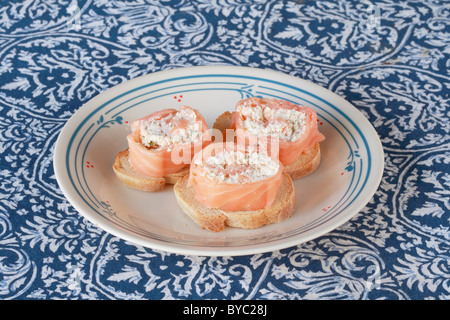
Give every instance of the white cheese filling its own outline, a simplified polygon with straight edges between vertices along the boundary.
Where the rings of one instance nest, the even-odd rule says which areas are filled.
[[[251,152],[231,151],[224,150],[212,156],[208,157],[201,162],[201,157],[193,164],[202,165],[207,176],[219,182],[234,184],[247,183],[262,180],[270,177],[276,174],[279,169],[279,163],[272,159],[267,155],[255,152]]]
[[[237,110],[241,115],[243,119],[241,122],[243,129],[253,136],[273,136],[289,142],[295,141],[301,137],[305,130],[306,113],[292,109],[277,109],[266,106],[256,105],[258,106],[239,106]]]
[[[194,110],[187,108],[182,108],[179,112],[169,114],[165,117],[156,120],[152,119],[140,122],[140,133],[141,143],[148,147],[153,149],[166,148],[170,151],[173,145],[180,144],[194,143],[200,140],[202,136],[201,126],[201,122],[197,120],[197,116]]]

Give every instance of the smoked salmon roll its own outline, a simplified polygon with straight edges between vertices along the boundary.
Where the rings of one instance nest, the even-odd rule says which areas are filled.
[[[241,141],[245,143],[256,144],[259,138],[276,138],[279,145],[279,159],[282,164],[286,166],[291,164],[296,161],[300,157],[302,153],[306,153],[312,149],[316,144],[321,142],[326,138],[318,131],[317,114],[313,109],[295,104],[284,100],[253,97],[247,99],[241,100],[237,103],[231,122],[232,128],[236,130],[237,142]]]
[[[229,143],[213,143],[195,155],[191,166],[188,185],[194,189],[195,198],[206,207],[228,211],[258,210],[270,207],[273,203],[282,179],[283,166],[279,161],[270,157],[266,154],[258,152],[255,148]]]
[[[155,112],[143,118],[134,121],[131,125],[132,132],[127,136],[128,148],[125,152],[119,153],[113,166],[116,173],[126,185],[140,189],[148,186],[149,191],[156,191],[161,189],[165,183],[174,184],[179,177],[188,174],[190,163],[195,153],[199,151],[211,142],[211,134],[203,116],[196,110],[187,106],[181,106],[179,110],[173,109],[166,109]],[[138,178],[142,180],[139,185],[134,184]],[[154,183],[158,181],[158,186],[153,188]]]
[[[223,141],[234,141],[239,144],[256,145],[260,147],[266,147],[268,153],[278,157],[280,161],[284,166],[284,170],[295,180],[303,177],[315,171],[319,166],[321,157],[320,144],[325,138],[323,134],[319,132],[317,122],[317,114],[313,109],[295,104],[284,100],[253,97],[241,100],[237,103],[233,112],[226,111],[217,118],[212,128],[222,133]]]
[[[185,176],[175,184],[174,189],[177,201],[182,210],[203,228],[216,232],[221,231],[227,226],[246,229],[254,229],[269,224],[282,222],[292,216],[296,203],[295,189],[292,180],[288,174],[283,171],[283,166],[277,159],[273,159],[267,154],[251,146],[238,145],[233,142],[214,142],[195,155],[191,164],[189,176]]]

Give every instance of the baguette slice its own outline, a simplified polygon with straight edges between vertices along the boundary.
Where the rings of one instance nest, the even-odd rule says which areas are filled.
[[[269,208],[253,211],[236,211],[232,212],[208,208],[195,199],[193,188],[188,187],[188,182],[189,176],[182,177],[175,185],[174,190],[177,201],[182,210],[189,216],[199,225],[204,228],[214,232],[218,232],[224,230],[225,226],[247,229],[253,229],[258,228],[264,225],[282,222],[288,218],[293,214],[296,203],[296,198],[294,186],[292,180],[288,174],[283,173],[283,179],[273,205]]]
[[[174,184],[180,179],[185,176],[189,174],[189,165],[178,172],[161,177],[151,177],[143,175],[135,170],[130,164],[128,156],[128,149],[119,152],[116,156],[115,161],[113,165],[113,169],[116,175],[121,182],[127,186],[131,188],[149,192],[156,192],[162,190],[166,184]]]
[[[319,142],[315,145],[309,150],[305,152],[294,162],[284,167],[284,171],[291,176],[292,180],[296,180],[308,175],[313,172],[317,169],[319,165],[321,160],[321,156]],[[217,118],[214,123],[213,128],[221,131],[224,140],[224,142],[226,138],[225,134],[226,130],[230,128],[231,120],[233,113],[226,111]]]

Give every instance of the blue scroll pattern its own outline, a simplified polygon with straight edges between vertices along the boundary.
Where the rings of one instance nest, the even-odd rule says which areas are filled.
[[[135,1],[77,0],[65,1],[21,1],[2,2],[0,16],[0,299],[384,299],[450,299],[450,293],[450,110],[450,32],[448,2],[435,0],[424,2],[368,1],[258,0],[143,0]],[[84,103],[106,89],[130,79],[156,71],[195,65],[240,65],[277,70],[312,81],[342,95],[363,113],[379,133],[385,153],[385,171],[380,187],[371,202],[354,218],[339,228],[313,241],[280,251],[239,257],[201,257],[170,254],[133,245],[106,233],[82,218],[65,199],[55,179],[52,160],[56,138],[67,120]],[[357,155],[350,155],[348,171]],[[106,125],[101,118],[97,125]]]

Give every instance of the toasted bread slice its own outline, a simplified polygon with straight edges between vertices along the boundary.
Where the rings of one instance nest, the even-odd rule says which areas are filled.
[[[288,165],[284,166],[284,171],[291,176],[292,180],[296,180],[301,178],[315,171],[318,167],[320,163],[321,159],[320,147],[319,142],[310,149],[309,151],[303,152],[301,156],[294,162]],[[228,111],[226,111],[217,118],[213,126],[213,128],[221,131],[223,136],[224,142],[226,138],[225,134],[226,130],[230,128],[232,113]]]
[[[315,171],[318,167],[321,160],[321,156],[319,142],[311,148],[311,149],[307,151],[302,153],[300,157],[294,162],[288,165],[284,166],[284,171],[288,173],[291,176],[292,180],[296,180],[306,176],[311,173]]]
[[[129,162],[128,153],[128,149],[120,152],[116,155],[115,161],[113,165],[113,169],[116,175],[121,182],[131,188],[151,192],[156,192],[162,190],[166,184],[174,184],[180,179],[185,176],[189,174],[189,166],[184,168],[178,172],[161,177],[151,177],[143,175],[132,168]]]
[[[218,209],[214,209],[208,208],[195,199],[193,188],[188,186],[188,176],[182,178],[175,184],[174,189],[177,201],[182,210],[194,220],[199,225],[203,228],[216,232],[222,231],[227,226],[246,229],[253,229],[258,228],[264,225],[282,222],[288,218],[293,214],[296,203],[296,198],[294,186],[292,180],[288,174],[283,173],[283,178],[273,205],[269,208],[253,211],[237,211],[231,212]]]

